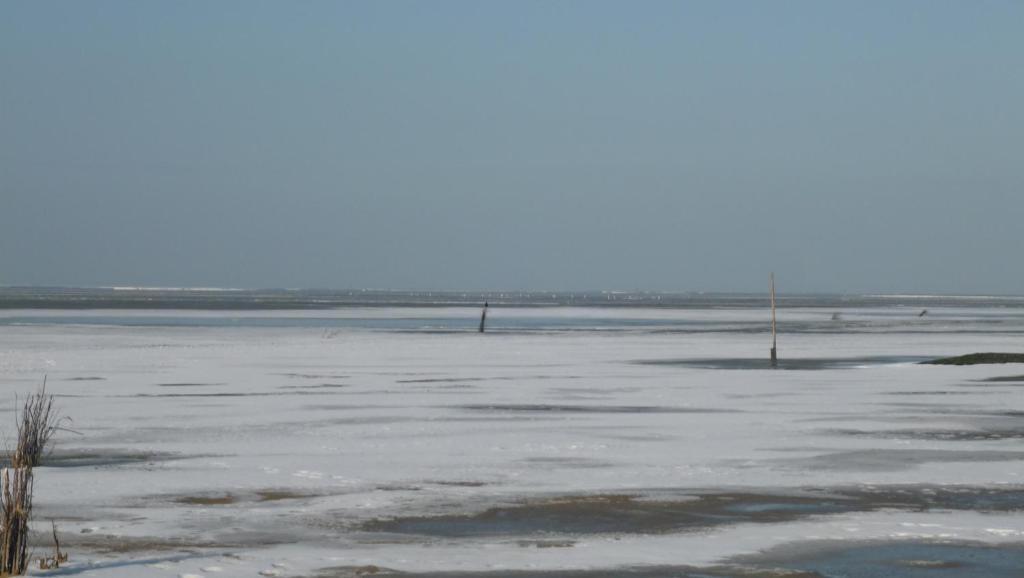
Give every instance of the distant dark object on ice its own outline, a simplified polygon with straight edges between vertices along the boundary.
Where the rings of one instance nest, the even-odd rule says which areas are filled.
[[[927,315],[928,314],[928,310],[927,309],[923,309],[918,315],[918,317],[923,317]]]
[[[921,362],[925,364],[944,365],[968,365],[991,364],[1020,363],[1024,363],[1024,353],[998,353],[986,352],[984,353],[975,353],[958,356],[942,358]]]

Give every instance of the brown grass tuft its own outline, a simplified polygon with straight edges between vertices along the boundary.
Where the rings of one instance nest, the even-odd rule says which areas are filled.
[[[10,465],[0,472],[0,576],[24,575],[30,563],[27,546],[32,507],[33,479],[33,469],[40,464],[47,453],[53,437],[65,420],[55,412],[53,396],[46,393],[46,379],[38,392],[28,396],[17,418],[17,444],[10,456]]]

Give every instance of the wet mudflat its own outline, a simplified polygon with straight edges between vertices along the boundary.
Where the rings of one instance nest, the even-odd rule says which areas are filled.
[[[194,455],[183,455],[167,452],[153,452],[111,449],[81,449],[67,450],[57,449],[47,456],[44,464],[46,467],[65,468],[110,467],[171,461],[198,457]],[[0,455],[0,466],[6,466],[9,462],[9,454]]]
[[[934,463],[964,463],[1007,462],[1024,460],[1024,451],[986,450],[901,449],[865,449],[863,450],[846,450],[829,452],[807,457],[779,459],[778,463],[794,469],[810,469],[855,472],[878,472],[910,470],[925,464]]]
[[[848,512],[851,507],[837,502],[790,496],[762,496],[741,494],[684,497],[680,499],[642,499],[627,495],[603,495],[557,498],[504,507],[494,507],[475,514],[396,518],[370,521],[361,526],[364,531],[444,537],[523,536],[542,534],[567,534],[572,535],[614,533],[656,534],[704,528],[727,523],[750,522],[768,522],[790,520],[812,513]]]
[[[1024,354],[1018,353],[1000,353],[986,352],[984,353],[975,353],[951,357],[947,357],[926,361],[922,363],[937,365],[970,365],[993,364],[1024,363]]]
[[[985,382],[992,383],[1024,383],[1024,375],[1011,375],[1007,376],[999,376],[987,378],[979,381]]]
[[[337,383],[319,383],[321,384],[299,385],[291,385],[279,386],[278,389],[287,390],[331,389],[351,387],[347,384]]]
[[[134,555],[146,553],[180,553],[186,555],[210,554],[212,552],[222,555],[231,555],[230,550],[276,545],[290,542],[280,534],[272,534],[234,535],[227,539],[197,539],[193,537],[135,537],[102,533],[68,533],[60,532],[61,545],[107,555]],[[56,573],[50,572],[49,576],[64,575],[61,571]],[[78,574],[70,571],[66,574]]]
[[[751,578],[825,578],[819,574],[808,572],[789,572],[781,574],[776,569],[762,570],[751,568],[736,568],[716,567],[702,568],[687,566],[663,566],[619,567],[603,569],[573,570],[536,570],[504,571],[405,573],[374,566],[326,568],[318,573],[312,578],[351,578],[371,576],[397,576],[409,578],[624,578]]]
[[[891,487],[845,488],[832,489],[810,488],[798,491],[754,493],[697,492],[686,494],[663,494],[655,491],[645,497],[625,494],[558,497],[490,508],[476,513],[452,515],[400,517],[367,521],[360,527],[362,531],[453,538],[461,537],[610,534],[656,534],[700,530],[728,524],[788,522],[815,515],[878,511],[886,508],[918,512],[932,510],[963,510],[993,512],[1024,511],[1024,488],[933,487],[929,486]]]
[[[468,404],[457,407],[465,410],[503,412],[541,412],[586,413],[600,414],[605,413],[641,414],[664,413],[732,413],[738,410],[733,410],[713,408],[701,408],[649,406],[585,405],[549,404]]]
[[[932,578],[949,577],[1008,578],[1021,576],[1024,568],[1024,547],[1018,544],[996,546],[973,542],[909,541],[891,541],[887,542],[810,544],[784,547],[764,554],[735,559],[759,567],[775,566],[798,572],[812,572],[811,576],[854,578]]]
[[[193,382],[175,382],[173,383],[159,383],[155,385],[158,387],[206,387],[223,386],[228,385],[223,382],[215,383]]]
[[[350,578],[375,575],[415,578],[758,578],[935,578],[951,577],[1019,578],[1024,567],[1024,547],[1017,545],[996,546],[973,542],[902,541],[879,541],[875,542],[815,542],[792,545],[756,555],[738,557],[719,565],[705,567],[687,566],[639,566],[576,570],[543,570],[405,573],[373,566],[327,568],[316,574],[315,578]]]
[[[286,372],[282,373],[271,374],[296,379],[342,379],[351,377],[351,375],[345,374],[339,374],[331,373],[327,374],[315,373],[304,373]]]
[[[875,366],[925,362],[930,358],[915,356],[866,356],[862,357],[803,358],[780,358],[774,366],[767,358],[716,358],[694,359],[658,359],[637,361],[638,364],[647,365],[723,370],[756,370],[761,369],[806,370],[850,369],[868,366]]]
[[[925,428],[915,429],[871,430],[842,429],[830,430],[834,434],[847,436],[902,440],[958,441],[988,441],[1014,439],[1024,439],[1024,425],[1019,427],[1005,428],[952,429],[929,429]]]
[[[337,393],[332,391],[311,391],[304,389],[295,389],[295,390],[276,392],[226,392],[204,393],[170,393],[152,394],[144,393],[120,396],[109,396],[112,397],[147,398],[238,398],[271,397],[310,395],[332,395]]]
[[[298,492],[285,489],[266,489],[245,493],[219,493],[175,496],[170,499],[174,503],[193,506],[212,506],[282,501],[287,500],[298,500],[316,497],[320,494]]]

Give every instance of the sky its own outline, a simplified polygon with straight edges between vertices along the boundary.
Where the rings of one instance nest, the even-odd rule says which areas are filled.
[[[3,1],[0,5],[0,285],[269,287],[509,290],[763,291],[772,270],[781,291],[1024,294],[1024,1],[795,1],[329,1]]]

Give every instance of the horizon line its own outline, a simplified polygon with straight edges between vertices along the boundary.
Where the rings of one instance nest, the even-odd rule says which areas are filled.
[[[300,287],[241,287],[185,286],[75,285],[6,285],[0,284],[0,290],[84,290],[126,292],[232,292],[236,293],[271,292],[323,292],[356,293],[364,292],[404,294],[425,293],[490,295],[488,294],[621,295],[659,295],[674,296],[695,295],[742,296],[767,294],[768,291],[689,290],[613,289],[432,289],[425,288],[415,289],[378,288]],[[1024,294],[1006,293],[974,293],[910,292],[906,291],[880,292],[790,291],[780,292],[782,296],[842,296],[913,299],[918,298],[1007,299],[1024,298]]]

